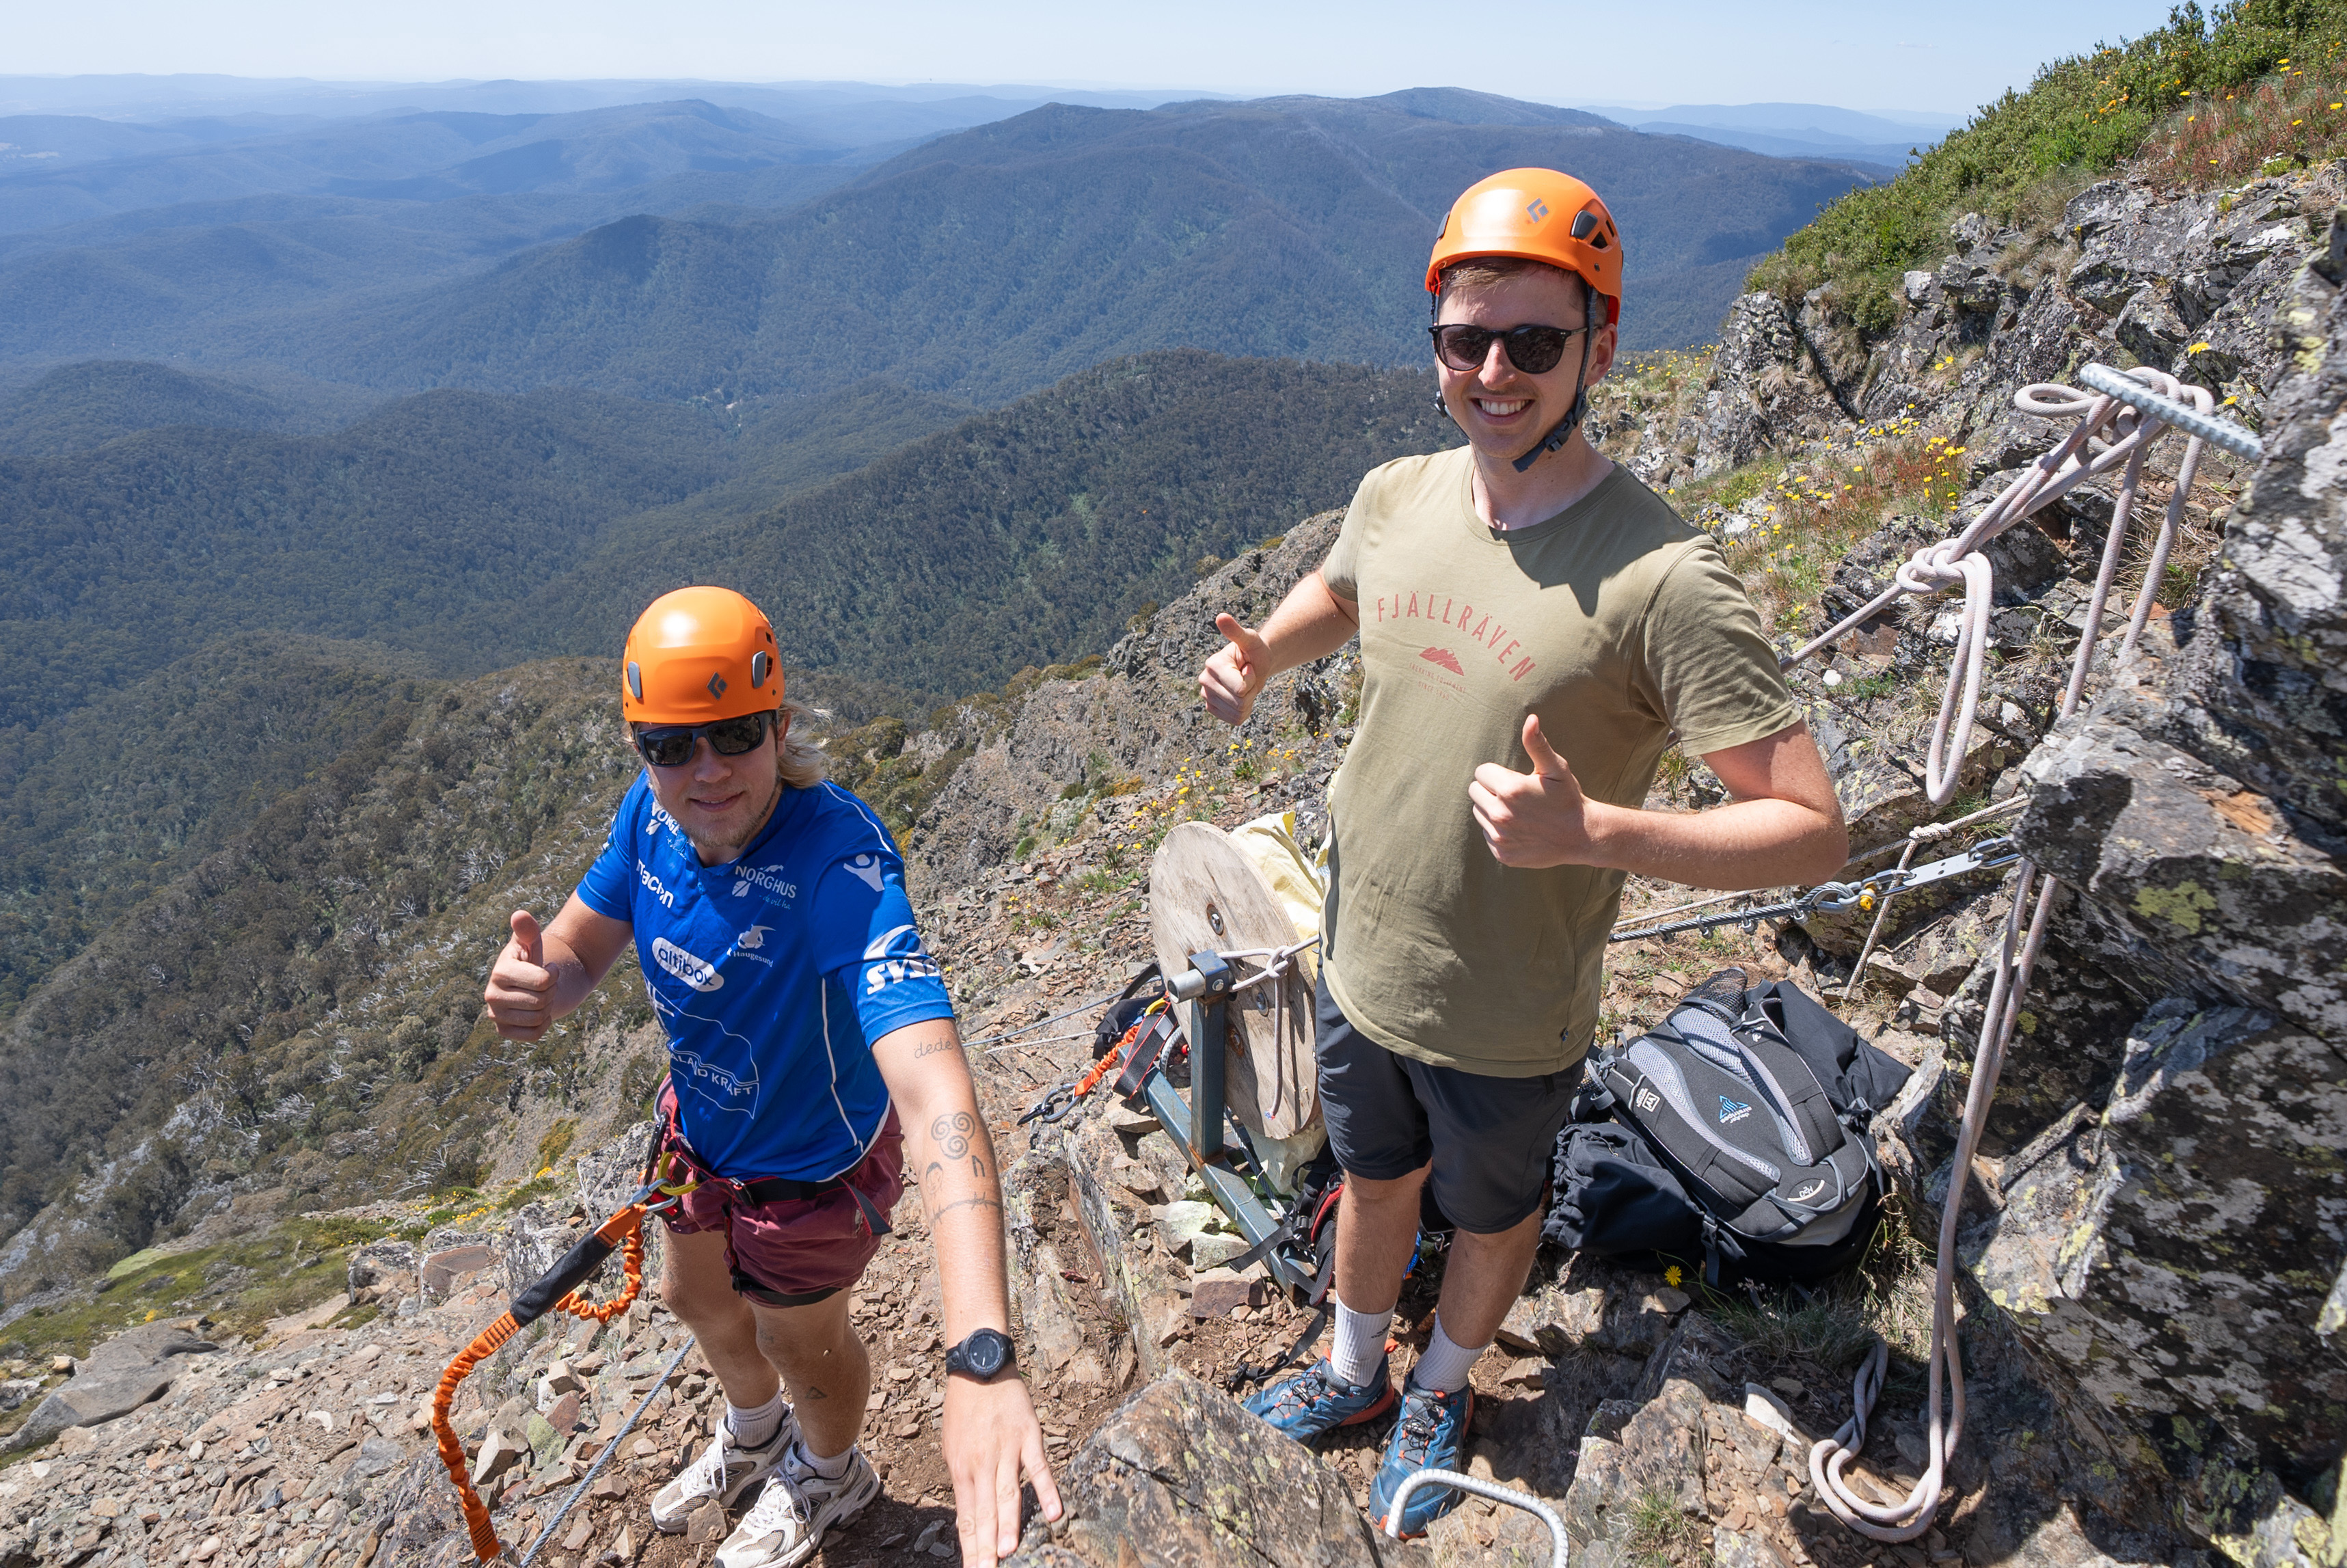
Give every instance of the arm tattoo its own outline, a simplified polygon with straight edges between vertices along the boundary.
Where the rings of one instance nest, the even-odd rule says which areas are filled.
[[[917,1046],[914,1052],[914,1060],[917,1061],[939,1052],[954,1049],[954,1041],[949,1039],[940,1039],[926,1041]]]
[[[972,1197],[959,1200],[943,1206],[931,1215],[932,1225],[942,1219],[944,1215],[957,1209],[976,1206],[999,1210],[1003,1206],[999,1203],[987,1198]]]
[[[930,1135],[947,1159],[957,1161],[969,1153],[970,1135],[977,1126],[975,1118],[967,1112],[958,1112],[936,1119],[929,1130]]]

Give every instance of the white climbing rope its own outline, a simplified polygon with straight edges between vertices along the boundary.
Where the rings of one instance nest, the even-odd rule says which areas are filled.
[[[1389,1539],[1401,1540],[1401,1522],[1409,1499],[1422,1485],[1446,1486],[1534,1513],[1549,1527],[1552,1542],[1552,1568],[1567,1568],[1568,1535],[1563,1521],[1548,1504],[1526,1492],[1451,1471],[1429,1468],[1413,1472],[1399,1483],[1388,1507],[1384,1529]]]
[[[2148,450],[2172,426],[2187,433],[2188,445],[2117,660],[2125,661],[2146,626],[2207,439],[2249,457],[2258,453],[2255,436],[2211,418],[2209,394],[2148,367],[2120,374],[2092,364],[2081,373],[2095,393],[2053,384],[2032,384],[2014,395],[2016,409],[2041,417],[2075,416],[2072,432],[2014,480],[1955,538],[1918,550],[1898,571],[1891,588],[1784,660],[1788,666],[1816,652],[1906,594],[1927,595],[1962,582],[1966,601],[1927,764],[1927,794],[1938,805],[1954,794],[1974,718],[1993,594],[1993,573],[1980,546],[2094,475],[2123,466],[2125,472],[2059,719],[2075,712],[2093,665],[2104,610],[2119,567]],[[1853,1416],[1810,1449],[1809,1473],[1819,1497],[1837,1518],[1862,1537],[1888,1542],[1912,1542],[1931,1528],[1944,1491],[1949,1461],[1962,1433],[1966,1397],[1955,1330],[1954,1268],[1958,1222],[1989,1105],[2046,929],[2057,883],[2023,857],[2003,933],[1938,1231],[1930,1356],[1927,1457],[1922,1476],[1903,1499],[1880,1505],[1858,1497],[1843,1475],[1860,1447],[1889,1353],[1879,1339],[1853,1379]],[[1924,836],[1915,830],[1901,867]]]
[[[2123,466],[2124,476],[2064,712],[2075,705],[2091,662],[2104,604],[2115,579],[2147,450],[2170,427],[2164,419],[2105,394],[2084,393],[2056,383],[2025,386],[2014,397],[2017,410],[2041,418],[2077,417],[2069,436],[2024,471],[1955,538],[1920,548],[1896,569],[1891,586],[1781,661],[1787,667],[1803,661],[1881,612],[1901,596],[1931,597],[1960,583],[1965,591],[1949,681],[1931,738],[1925,791],[1934,805],[1944,804],[1955,793],[1975,718],[1993,611],[1993,569],[1981,547],[2088,479]],[[2120,657],[2131,651],[2149,614],[2198,463],[2204,441],[2191,436]],[[2146,393],[2205,420],[2213,403],[2208,392],[2157,371],[2140,367],[2130,374]]]

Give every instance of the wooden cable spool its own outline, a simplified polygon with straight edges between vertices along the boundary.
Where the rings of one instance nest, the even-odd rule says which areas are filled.
[[[1168,979],[1184,972],[1191,952],[1280,948],[1299,939],[1285,907],[1253,863],[1224,833],[1204,823],[1180,824],[1169,832],[1153,858],[1149,898],[1154,954]],[[1286,977],[1240,992],[1227,1009],[1226,1098],[1230,1114],[1251,1132],[1285,1140],[1319,1122],[1313,1032],[1313,989],[1301,967],[1292,966]],[[1242,959],[1233,963],[1240,980],[1261,970],[1265,961]],[[1284,1001],[1275,1009],[1274,987],[1284,990]]]

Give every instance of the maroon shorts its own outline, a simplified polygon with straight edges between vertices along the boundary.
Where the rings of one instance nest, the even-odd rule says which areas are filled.
[[[723,1230],[733,1289],[754,1303],[779,1307],[810,1306],[854,1284],[877,1252],[887,1216],[903,1191],[902,1134],[894,1107],[863,1161],[841,1178],[841,1184],[811,1198],[750,1204],[737,1183],[715,1176],[698,1162],[678,1128],[675,1093],[664,1083],[658,1108],[663,1124],[660,1149],[678,1155],[701,1184],[682,1198],[677,1209],[662,1215],[671,1231],[682,1235]]]

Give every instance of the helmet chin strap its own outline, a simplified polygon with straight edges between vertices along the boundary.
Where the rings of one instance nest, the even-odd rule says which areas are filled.
[[[1590,348],[1596,332],[1595,311],[1598,296],[1594,286],[1584,277],[1584,326],[1575,397],[1566,415],[1538,444],[1512,462],[1512,466],[1520,474],[1527,471],[1544,456],[1563,446],[1581,425],[1588,411],[1587,372]]]
[[[1544,456],[1560,448],[1567,442],[1584,418],[1588,404],[1586,392],[1579,392],[1570,410],[1539,444],[1512,463],[1518,473],[1525,472]]]

